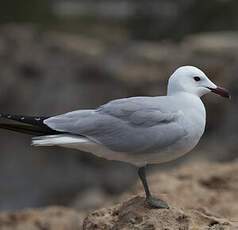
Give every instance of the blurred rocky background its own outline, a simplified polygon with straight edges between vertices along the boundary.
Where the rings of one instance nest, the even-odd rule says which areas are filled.
[[[197,0],[159,0],[155,1],[115,0],[66,0],[27,0],[23,2],[15,0],[2,2],[0,9],[0,112],[33,115],[53,115],[83,108],[91,108],[116,98],[141,95],[161,95],[166,93],[167,78],[180,65],[194,65],[203,69],[213,81],[231,90],[232,100],[228,101],[213,95],[206,96],[205,101],[207,105],[207,130],[199,146],[191,153],[180,160],[157,168],[168,170],[176,164],[180,164],[185,161],[194,161],[201,158],[212,161],[234,161],[237,157],[238,124],[237,120],[238,108],[238,32],[238,2],[234,0],[213,0],[203,3]],[[63,205],[85,210],[103,206],[107,201],[130,189],[137,179],[135,170],[132,166],[117,162],[110,162],[95,157],[90,154],[59,148],[34,148],[30,146],[30,137],[0,130],[0,210],[18,210],[24,208],[52,205]]]

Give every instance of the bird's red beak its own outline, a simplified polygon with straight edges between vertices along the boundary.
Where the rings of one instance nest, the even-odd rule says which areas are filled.
[[[224,88],[220,87],[212,88],[209,87],[208,89],[212,90],[210,91],[212,92],[223,97],[231,99],[231,96],[228,90]]]

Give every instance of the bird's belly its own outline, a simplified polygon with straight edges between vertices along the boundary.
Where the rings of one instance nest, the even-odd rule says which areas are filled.
[[[63,146],[65,147],[77,149],[88,152],[90,152],[99,157],[104,158],[108,160],[113,160],[126,162],[135,165],[139,167],[149,164],[157,164],[166,162],[174,160],[184,155],[193,149],[198,143],[203,132],[202,133],[202,129],[200,132],[196,132],[190,131],[189,134],[180,140],[166,148],[162,149],[158,149],[158,151],[153,151],[153,153],[145,153],[141,154],[133,153],[127,153],[117,152],[109,149],[103,145],[96,143],[92,142],[88,142],[84,145],[80,144],[81,145],[74,144],[69,146]]]
[[[144,160],[146,163],[147,164],[157,164],[171,161],[176,159],[184,155],[189,152],[196,146],[199,141],[199,139],[193,140],[188,140],[191,138],[185,138],[180,141],[169,147],[161,151],[162,150],[158,150],[158,152],[150,153],[149,153],[144,156]]]
[[[141,166],[149,164],[158,164],[168,162],[176,159],[186,154],[192,150],[197,144],[198,143],[200,138],[192,141],[188,139],[190,139],[191,138],[186,138],[163,150],[159,150],[152,153],[143,154],[139,156],[135,154],[133,157],[131,155],[127,160],[128,162],[132,162],[136,165]],[[186,145],[183,143],[187,143]]]

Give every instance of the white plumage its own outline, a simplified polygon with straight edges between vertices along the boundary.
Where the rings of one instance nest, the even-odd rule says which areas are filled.
[[[52,129],[66,134],[38,137],[33,139],[33,145],[40,146],[48,146],[55,145],[82,150],[110,160],[118,160],[128,162],[137,166],[143,166],[148,164],[161,163],[175,159],[187,153],[196,146],[204,132],[206,121],[206,113],[205,108],[200,98],[201,96],[218,88],[214,83],[212,83],[202,71],[195,67],[189,66],[178,68],[169,79],[167,96],[151,97],[136,97],[120,99],[112,101],[94,110],[80,110],[49,118],[44,120],[44,124]]]

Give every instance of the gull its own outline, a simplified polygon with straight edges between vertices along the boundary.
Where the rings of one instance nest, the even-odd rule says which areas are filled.
[[[145,202],[152,208],[169,208],[168,204],[164,201],[156,197],[152,196],[146,179],[146,175],[145,171],[147,166],[153,164],[158,164],[176,159],[191,151],[197,145],[205,130],[206,118],[206,112],[204,104],[200,98],[204,95],[212,92],[226,98],[230,98],[229,92],[225,89],[217,86],[198,68],[191,66],[182,66],[175,71],[168,80],[167,96],[163,96],[145,97],[147,96],[125,98],[121,99],[113,100],[95,109],[79,110],[52,117],[38,117],[1,114],[2,118],[7,119],[8,123],[4,122],[0,123],[0,128],[11,130],[33,135],[32,145],[37,146],[59,146],[69,148],[73,148],[82,151],[89,152],[106,159],[127,162],[137,167],[139,177],[143,185],[146,197]]]

